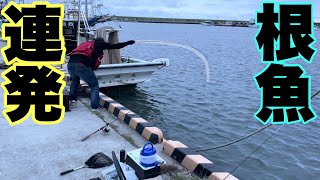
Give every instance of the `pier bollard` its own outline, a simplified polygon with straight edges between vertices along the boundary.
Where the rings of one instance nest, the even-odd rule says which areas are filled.
[[[209,160],[203,156],[199,154],[182,143],[178,141],[166,140],[168,141],[164,141],[163,149],[166,154],[174,159],[187,169],[192,172],[196,175],[201,178],[207,178],[210,180],[222,180],[226,178],[228,180],[238,180],[237,178],[230,174],[226,172],[225,172],[217,167]]]

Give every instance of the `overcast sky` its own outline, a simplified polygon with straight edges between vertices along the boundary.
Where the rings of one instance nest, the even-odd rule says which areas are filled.
[[[191,18],[216,19],[227,19],[248,20],[254,17],[255,11],[261,9],[261,2],[263,1],[257,0],[190,0],[101,0],[106,8],[107,8],[109,13],[117,15],[134,16],[161,17]],[[286,1],[284,2],[313,2],[316,21],[320,21],[320,0],[314,0],[310,1],[302,0],[281,0],[276,2]]]

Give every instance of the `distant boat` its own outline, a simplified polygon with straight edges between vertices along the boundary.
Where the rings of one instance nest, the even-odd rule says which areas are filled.
[[[203,21],[205,22],[201,23],[202,25],[207,26],[211,26],[212,25],[212,21]]]
[[[320,31],[320,26],[314,25],[314,30],[316,31]]]
[[[255,24],[255,19],[250,19],[249,24],[248,22],[248,27],[253,28],[259,28],[259,26]]]
[[[245,22],[233,22],[227,21],[222,23],[220,22],[221,23],[218,22],[213,25],[215,26],[221,26],[236,27],[248,27],[248,24]]]
[[[223,23],[221,22],[216,22],[215,21],[214,26],[231,26],[229,27],[233,26],[233,23],[228,21],[224,22]]]
[[[255,24],[248,24],[248,27],[251,28],[259,28],[259,26]]]
[[[248,24],[244,22],[234,22],[233,25],[235,27],[248,27]]]

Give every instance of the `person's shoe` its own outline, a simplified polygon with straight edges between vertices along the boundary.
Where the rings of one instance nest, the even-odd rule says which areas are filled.
[[[96,112],[100,111],[104,109],[103,107],[99,107],[95,109],[91,109],[92,112]]]
[[[77,105],[77,101],[75,100],[70,100],[70,105],[72,106],[76,106]]]

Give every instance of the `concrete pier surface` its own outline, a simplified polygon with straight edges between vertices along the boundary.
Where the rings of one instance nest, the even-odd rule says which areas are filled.
[[[118,154],[121,149],[125,149],[129,151],[136,148],[113,130],[107,134],[99,133],[87,140],[83,142],[80,139],[106,124],[96,115],[92,113],[88,108],[80,102],[76,107],[72,108],[72,112],[66,113],[63,121],[57,125],[43,126],[35,124],[30,117],[24,122],[16,126],[11,127],[1,114],[0,121],[0,140],[1,144],[0,151],[1,156],[0,167],[0,179],[88,179],[97,177],[102,169],[95,170],[91,169],[83,169],[60,177],[60,172],[74,168],[83,165],[86,160],[95,153],[102,152],[111,157],[111,152],[114,151]],[[0,95],[0,101],[3,102],[3,91],[1,88]],[[1,104],[1,110],[4,109],[2,102]]]
[[[115,117],[105,110],[97,112],[92,112],[89,107],[90,102],[89,98],[81,98],[76,106],[71,107],[71,112],[66,112],[63,120],[60,124],[54,125],[40,125],[36,124],[32,121],[31,117],[20,124],[12,127],[9,124],[2,114],[4,98],[4,90],[0,88],[0,164],[0,180],[23,179],[42,179],[51,180],[64,179],[87,180],[93,178],[99,177],[101,172],[106,168],[94,169],[85,168],[60,177],[61,172],[84,165],[82,164],[95,153],[102,152],[112,158],[111,151],[115,151],[118,157],[121,149],[125,149],[127,152],[142,147],[147,141],[139,134],[122,122],[115,119]],[[168,171],[155,179],[175,179],[176,177],[186,179],[198,179],[190,174],[188,171],[162,152],[163,145],[159,143],[156,147],[159,156],[166,160],[169,166]],[[81,139],[105,125],[105,122],[112,122],[111,129],[108,133],[99,132],[85,141],[81,141]],[[0,42],[0,47],[4,46],[5,42]],[[5,81],[0,77],[0,83]],[[0,69],[0,74],[5,70]]]

